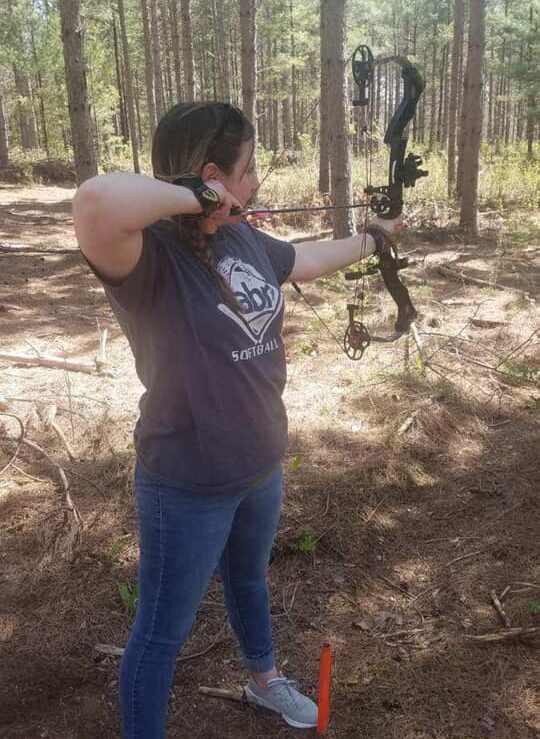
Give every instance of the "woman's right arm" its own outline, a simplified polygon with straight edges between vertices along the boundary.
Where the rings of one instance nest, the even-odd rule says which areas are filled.
[[[201,213],[201,207],[196,197],[189,189],[163,182],[141,174],[113,173],[94,177],[84,182],[78,189],[73,202],[73,215],[75,231],[80,248],[88,259],[105,278],[119,280],[127,276],[138,262],[142,248],[142,229],[163,218],[182,213]]]

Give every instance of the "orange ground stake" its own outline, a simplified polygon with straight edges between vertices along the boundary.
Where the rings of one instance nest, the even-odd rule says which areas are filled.
[[[330,643],[324,643],[321,649],[318,700],[318,711],[317,734],[322,734],[326,733],[328,727],[330,711],[331,675],[332,655],[332,651]]]

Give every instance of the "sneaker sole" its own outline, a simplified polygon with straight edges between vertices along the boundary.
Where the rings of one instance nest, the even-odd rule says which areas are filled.
[[[248,702],[264,707],[277,713],[280,713],[270,703],[260,696],[254,693],[246,686],[244,690]],[[318,725],[315,723],[305,723],[296,721],[285,714],[281,713],[281,716],[287,724],[293,727],[302,729],[313,728]]]

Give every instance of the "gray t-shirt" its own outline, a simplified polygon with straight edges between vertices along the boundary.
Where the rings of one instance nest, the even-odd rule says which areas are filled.
[[[163,482],[198,491],[229,491],[242,488],[277,466],[287,448],[287,421],[282,395],[286,380],[286,365],[281,331],[283,320],[283,298],[280,288],[293,269],[295,254],[292,244],[271,237],[245,223],[222,228],[210,238],[216,266],[231,287],[243,311],[240,315],[228,306],[208,268],[183,245],[173,223],[163,220],[144,230],[142,256],[133,271],[121,283],[115,285],[101,279],[114,312],[130,344],[136,363],[136,371],[146,390],[140,401],[140,417],[135,428],[135,444],[141,467]]]

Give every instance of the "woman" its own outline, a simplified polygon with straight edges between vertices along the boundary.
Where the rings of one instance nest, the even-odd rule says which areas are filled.
[[[221,575],[229,619],[237,637],[250,678],[245,689],[248,700],[279,712],[288,724],[301,729],[317,725],[317,706],[275,668],[267,577],[269,557],[279,517],[282,492],[281,462],[287,446],[287,421],[281,397],[287,375],[282,337],[283,301],[280,285],[287,280],[306,281],[331,273],[375,251],[372,235],[294,245],[273,238],[245,223],[240,214],[259,187],[253,168],[254,135],[252,126],[238,109],[226,104],[209,102],[178,104],[161,119],[154,136],[152,156],[155,179],[140,175],[119,173],[95,177],[81,185],[74,200],[74,224],[80,248],[101,282],[134,354],[138,376],[145,387],[135,434],[137,457],[135,484],[140,530],[139,597],[136,617],[121,665],[120,690],[124,739],[164,739],[167,706],[177,654],[189,633],[209,580],[217,566]],[[401,221],[377,222],[392,233],[400,231]]]

